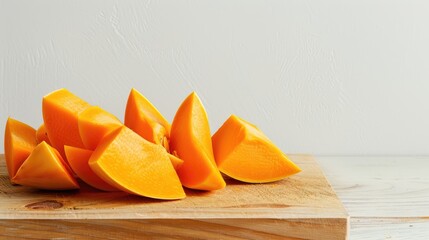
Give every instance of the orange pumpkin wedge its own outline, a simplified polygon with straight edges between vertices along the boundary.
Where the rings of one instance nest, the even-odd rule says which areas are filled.
[[[84,110],[78,114],[78,124],[80,136],[84,145],[86,149],[94,150],[97,146],[103,137],[112,131],[122,126],[122,123],[112,114],[108,112],[97,106],[91,106]]]
[[[37,130],[36,133],[36,138],[37,144],[38,144],[44,141],[48,143],[49,145],[50,143],[44,124],[41,124]]]
[[[79,185],[73,176],[59,153],[52,147],[45,142],[42,142],[36,146],[30,155],[21,166],[12,180],[16,183],[26,186],[49,190],[59,190],[78,189]]]
[[[170,136],[170,148],[172,152],[176,152],[178,157],[184,161],[182,165],[177,171],[181,181],[184,186],[189,188],[201,190],[215,190],[224,188],[226,184],[221,175],[216,165],[213,154],[210,130],[206,112],[197,94],[193,92],[183,101],[176,114],[172,124]]]
[[[88,162],[93,152],[94,151],[69,146],[65,146],[64,149],[70,166],[76,175],[86,183],[91,186],[97,189],[105,191],[118,191],[118,190],[105,182],[95,174],[89,166]]]
[[[4,139],[4,144],[5,158],[8,172],[11,180],[13,178],[20,167],[25,160],[30,155],[32,150],[36,147],[36,130],[30,126],[17,120],[10,118],[8,118],[6,123]]]
[[[169,123],[156,108],[152,103],[139,92],[136,89],[132,88],[128,98],[126,107],[124,124],[142,137],[151,142],[157,144],[162,144],[160,145],[168,144],[168,141],[164,141],[164,137],[169,138],[170,132],[170,125]],[[168,147],[166,147],[166,148],[168,152]]]
[[[78,114],[91,106],[86,102],[65,89],[59,89],[43,97],[42,107],[44,124],[52,146],[57,149],[63,158],[65,158],[64,145],[72,146],[82,148],[84,147],[83,143],[80,136],[78,125]]]
[[[176,199],[181,199],[185,197],[184,191],[167,153],[163,147],[152,143],[146,140],[127,127],[123,126],[111,133],[103,139],[93,153],[89,161],[89,165],[94,172],[107,183],[121,190],[138,195],[152,198],[169,200]]]
[[[262,183],[276,181],[297,173],[302,170],[296,165],[255,126],[232,114],[212,137],[214,154],[218,166],[221,172],[233,178],[244,182],[253,183]]]

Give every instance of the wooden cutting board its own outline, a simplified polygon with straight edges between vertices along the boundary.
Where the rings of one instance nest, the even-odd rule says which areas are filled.
[[[0,238],[20,237],[25,238],[36,238],[106,239],[111,238],[128,239],[132,238],[139,239],[150,236],[169,238],[232,239],[242,238],[249,239],[347,239],[349,225],[349,216],[327,181],[318,165],[312,157],[307,155],[291,155],[292,160],[303,169],[301,173],[281,181],[267,184],[245,184],[228,178],[226,189],[213,192],[186,190],[187,199],[175,201],[161,201],[135,196],[120,192],[103,192],[97,191],[82,183],[80,191],[42,191],[20,186],[12,186],[9,181],[3,155],[0,155]]]

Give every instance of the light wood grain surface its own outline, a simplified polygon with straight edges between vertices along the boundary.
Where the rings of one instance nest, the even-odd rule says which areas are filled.
[[[61,238],[92,238],[121,237],[134,238],[146,236],[190,238],[253,239],[345,239],[349,228],[349,218],[344,208],[313,158],[307,155],[292,155],[292,159],[303,169],[301,173],[284,180],[268,184],[244,184],[227,178],[228,187],[222,190],[213,192],[203,192],[187,190],[187,199],[177,201],[161,201],[135,196],[120,192],[104,192],[96,191],[83,184],[80,191],[41,191],[21,186],[11,186],[5,171],[4,161],[0,158],[0,238],[18,236],[24,238],[40,237]]]
[[[429,240],[429,157],[346,157],[320,156],[316,158],[330,182],[346,208],[351,218],[350,239],[420,239]]]

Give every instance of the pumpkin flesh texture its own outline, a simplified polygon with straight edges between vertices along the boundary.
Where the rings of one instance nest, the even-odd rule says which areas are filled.
[[[170,148],[173,152],[177,153],[178,157],[184,161],[182,165],[178,170],[178,174],[183,185],[189,188],[201,190],[216,190],[224,188],[226,184],[221,175],[216,165],[213,154],[209,125],[207,115],[205,109],[196,93],[192,93],[183,101],[176,114],[172,125],[170,137]]]
[[[126,107],[124,124],[142,137],[151,142],[157,144],[162,144],[164,137],[169,138],[170,134],[170,129],[171,127],[169,123],[151,102],[139,92],[133,88],[130,92],[127,103]]]
[[[123,191],[147,197],[159,199],[180,199],[186,197],[179,179],[175,171],[166,151],[162,146],[154,144],[146,140],[128,128],[123,126],[105,137],[93,153],[89,161],[89,165],[94,172],[102,179],[109,184]]]
[[[67,157],[69,165],[79,178],[86,183],[91,186],[97,189],[104,191],[117,191],[119,190],[108,184],[96,175],[93,171],[89,166],[88,162],[93,152],[94,151],[69,146],[65,146],[65,153]]]
[[[25,186],[35,187],[39,189],[54,190],[61,190],[78,189],[79,185],[73,176],[71,171],[56,149],[52,147],[45,142],[42,142],[36,146],[30,155],[21,166],[13,179],[14,182]]]
[[[9,117],[6,123],[4,139],[4,144],[5,158],[8,172],[11,180],[13,178],[20,167],[23,163],[28,157],[36,146],[36,130],[30,126],[24,123]]]
[[[86,149],[93,150],[97,147],[102,138],[114,130],[122,126],[122,123],[112,114],[97,106],[92,106],[79,113],[78,118],[78,123],[79,133],[83,143]]]
[[[80,136],[78,124],[78,114],[91,106],[86,102],[65,89],[59,89],[43,97],[42,107],[44,123],[51,145],[58,150],[62,157],[66,159],[64,149],[64,145],[72,146],[81,148],[85,148]]]
[[[255,183],[261,183],[277,181],[301,171],[301,169],[296,165],[277,147],[257,127],[234,115],[232,115],[220,128],[213,136],[213,145],[216,162],[221,172],[233,178],[244,182]]]

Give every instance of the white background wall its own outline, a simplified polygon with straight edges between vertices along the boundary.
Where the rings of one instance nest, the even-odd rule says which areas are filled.
[[[387,0],[345,1],[341,0],[309,1],[224,0],[218,1],[85,1],[44,1],[0,0],[0,128],[3,129],[8,115],[37,127],[41,122],[41,97],[54,89],[65,87],[93,104],[101,106],[122,118],[127,96],[131,87],[135,87],[145,95],[171,120],[182,99],[194,89],[207,107],[213,133],[230,114],[234,113],[256,124],[286,152],[300,152],[320,154],[429,154],[429,1],[395,1]]]

